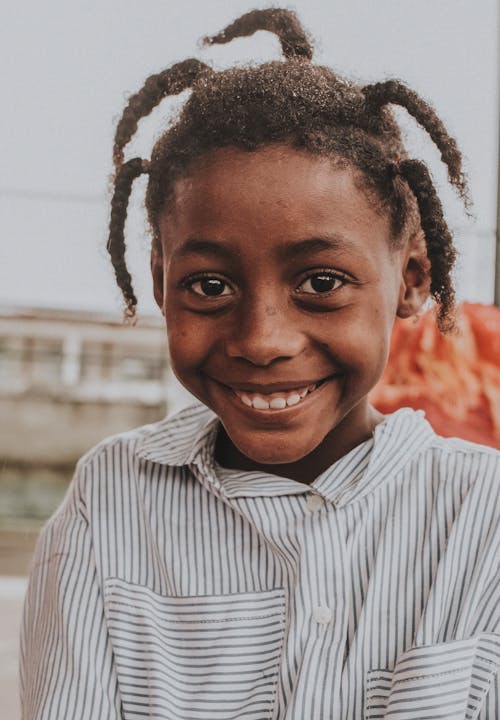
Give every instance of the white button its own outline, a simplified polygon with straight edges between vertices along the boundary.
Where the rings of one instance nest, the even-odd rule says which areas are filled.
[[[317,606],[313,611],[313,616],[315,621],[321,624],[326,624],[331,621],[332,617],[332,612],[330,608],[326,606]]]
[[[315,511],[319,510],[324,507],[324,502],[322,498],[318,495],[314,494],[310,494],[307,499],[307,508],[311,511]]]

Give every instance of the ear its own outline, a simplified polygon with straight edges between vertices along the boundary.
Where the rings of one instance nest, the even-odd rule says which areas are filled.
[[[430,272],[431,264],[428,258],[424,233],[420,230],[410,237],[403,252],[402,274],[397,309],[397,317],[407,318],[417,314],[421,309],[430,294],[431,278]]]
[[[153,282],[153,290],[155,300],[163,315],[165,314],[164,304],[165,298],[164,278],[163,253],[159,242],[153,242],[151,253],[151,259],[150,263]]]

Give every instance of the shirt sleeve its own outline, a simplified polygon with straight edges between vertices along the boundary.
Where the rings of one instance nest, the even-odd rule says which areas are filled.
[[[114,720],[122,717],[121,704],[112,650],[105,620],[103,599],[98,579],[93,546],[87,521],[72,508],[69,512],[62,508],[43,529],[37,544],[25,599],[21,633],[20,662],[20,681],[22,720],[94,720],[99,717]]]

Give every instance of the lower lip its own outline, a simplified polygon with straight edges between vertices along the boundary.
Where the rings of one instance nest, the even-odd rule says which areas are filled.
[[[268,420],[270,422],[277,420],[285,420],[299,413],[305,408],[309,407],[318,397],[322,390],[330,384],[337,376],[331,376],[318,387],[314,391],[310,392],[296,404],[282,409],[260,409],[245,405],[231,388],[215,381],[214,383],[225,392],[226,397],[230,398],[238,409],[248,417],[258,418],[262,421]]]

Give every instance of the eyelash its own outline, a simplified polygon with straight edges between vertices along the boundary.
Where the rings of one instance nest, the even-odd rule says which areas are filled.
[[[306,275],[296,289],[299,294],[308,295],[319,297],[328,297],[342,288],[349,282],[349,278],[341,272],[326,269],[322,270],[317,270]],[[306,282],[319,277],[327,277],[340,282],[340,286],[331,289],[323,292],[309,292],[298,289],[306,283]]]
[[[182,281],[182,286],[189,291],[196,295],[197,297],[208,298],[212,297],[216,299],[234,294],[234,291],[229,283],[225,279],[218,276],[216,274],[207,272],[188,277]],[[195,291],[194,286],[198,283],[200,283],[204,280],[215,280],[221,283],[227,287],[231,288],[231,292],[212,296]]]
[[[296,292],[303,295],[307,295],[319,297],[327,297],[341,289],[350,280],[347,276],[339,272],[325,269],[311,272],[304,277],[296,288]],[[227,297],[234,294],[234,290],[228,281],[212,273],[207,272],[186,278],[182,282],[183,287],[194,294],[199,297],[218,299],[222,297]],[[330,278],[341,283],[339,286],[323,292],[319,291],[315,292],[305,291],[300,289],[305,283],[321,276]],[[194,286],[204,280],[214,280],[224,285],[225,287],[230,289],[230,292],[226,292],[213,296],[194,290]]]

